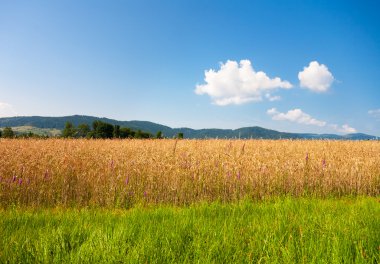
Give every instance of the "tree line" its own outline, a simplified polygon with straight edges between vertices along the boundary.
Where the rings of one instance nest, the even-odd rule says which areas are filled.
[[[95,120],[90,127],[87,123],[80,124],[76,127],[70,122],[66,122],[65,126],[60,137],[67,138],[86,138],[103,139],[118,138],[122,139],[129,138],[146,139],[153,138],[160,139],[164,138],[163,132],[159,131],[154,135],[150,133],[139,130],[136,131],[130,128],[126,127],[121,127],[118,125],[113,125],[99,120]],[[17,134],[13,131],[11,127],[6,127],[2,130],[0,130],[0,137],[7,138],[47,138],[50,136],[43,136],[35,134],[31,132],[21,134]],[[183,133],[178,133],[175,138],[181,139],[184,137]]]
[[[0,128],[0,138],[39,138],[43,139],[48,138],[50,137],[47,135],[43,135],[32,133],[34,132],[17,133],[10,127],[5,127],[2,131]]]
[[[11,138],[15,137],[15,134],[11,127],[6,127],[2,130],[0,130],[0,137],[7,138]]]
[[[136,131],[126,127],[121,127],[118,125],[114,125],[101,121],[97,120],[92,123],[92,128],[87,124],[81,124],[76,127],[70,122],[66,122],[65,127],[62,133],[62,137],[67,138],[153,138],[153,135],[147,132],[144,132],[140,130]]]

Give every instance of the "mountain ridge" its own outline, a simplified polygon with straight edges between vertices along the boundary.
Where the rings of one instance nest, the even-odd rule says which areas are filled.
[[[194,129],[186,127],[174,128],[160,124],[148,121],[133,120],[129,121],[121,121],[104,117],[98,117],[83,115],[73,115],[69,116],[54,117],[34,116],[28,116],[8,117],[0,118],[0,128],[8,126],[12,127],[29,126],[44,129],[57,129],[62,130],[64,127],[66,122],[71,122],[75,126],[85,123],[91,125],[93,121],[100,120],[115,125],[119,125],[123,127],[128,127],[135,130],[140,130],[155,134],[159,131],[161,131],[165,137],[172,137],[176,135],[180,132],[184,133],[185,138],[241,138],[284,139],[326,139],[349,140],[367,140],[376,139],[378,137],[361,133],[356,133],[343,135],[329,134],[299,133],[282,132],[257,126],[237,128],[238,129],[220,129],[216,128],[200,129]]]

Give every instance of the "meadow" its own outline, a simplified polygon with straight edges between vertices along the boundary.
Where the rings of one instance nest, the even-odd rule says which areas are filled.
[[[287,198],[256,203],[246,200],[235,203],[202,203],[186,207],[161,206],[155,207],[135,207],[129,210],[88,209],[10,210],[0,212],[0,263],[230,263],[379,263],[380,227],[380,207],[377,199],[361,198],[326,199],[304,198]]]
[[[191,263],[259,263],[379,263],[380,248],[380,141],[238,140],[135,140],[37,139],[0,139],[0,146],[0,259],[0,263],[91,263],[95,262],[156,263],[186,262]]]

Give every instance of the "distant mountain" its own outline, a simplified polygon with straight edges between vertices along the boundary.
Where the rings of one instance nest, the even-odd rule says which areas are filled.
[[[351,133],[353,134],[349,134],[342,136],[345,138],[343,139],[352,140],[365,140],[380,139],[377,137],[361,133]]]
[[[43,129],[54,129],[62,130],[64,127],[66,122],[71,122],[75,126],[77,126],[84,123],[90,125],[96,120],[100,120],[115,125],[119,125],[122,127],[128,127],[135,130],[140,130],[154,134],[161,131],[165,137],[172,137],[176,135],[180,132],[184,133],[185,138],[241,138],[246,139],[250,138],[277,139],[326,139],[349,140],[366,140],[377,139],[377,137],[360,133],[350,134],[345,135],[325,134],[295,133],[286,133],[255,126],[236,129],[197,129],[199,130],[188,128],[173,128],[152,122],[144,121],[120,121],[111,119],[80,115],[72,115],[74,116],[54,117],[28,116],[20,117],[0,118],[0,128],[8,126],[13,127],[25,127],[25,126]]]

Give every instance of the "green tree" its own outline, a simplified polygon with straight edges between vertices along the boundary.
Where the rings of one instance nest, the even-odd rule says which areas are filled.
[[[135,134],[135,136],[134,137],[139,139],[143,139],[152,137],[152,135],[150,133],[144,132],[140,130],[138,130]]]
[[[18,138],[36,138],[40,137],[39,135],[32,133],[34,132],[28,131],[30,132],[24,133],[17,135]]]
[[[90,132],[90,128],[88,124],[83,124],[85,123],[78,125],[76,136],[82,138],[87,137],[88,133]]]
[[[91,138],[95,138],[95,131],[91,130],[93,131],[88,132],[86,136],[86,138],[90,139]]]
[[[152,138],[153,136],[153,135],[147,132],[142,132],[141,136],[142,134],[142,138],[149,139],[147,138]]]
[[[158,139],[162,139],[163,138],[161,130],[160,132],[159,130],[156,134],[156,138]]]
[[[113,134],[114,126],[108,123],[103,122],[98,120],[97,120],[93,122],[93,130],[92,137],[97,138],[112,138],[113,136]]]
[[[30,138],[37,137],[39,136],[33,133],[34,132],[29,131],[26,136],[26,137]]]
[[[7,138],[12,138],[16,135],[15,134],[11,127],[5,127],[2,132],[2,137]]]
[[[143,131],[139,130],[135,133],[135,136],[134,137],[139,139],[142,138],[142,132]]]
[[[121,132],[120,131],[120,127],[119,125],[115,125],[113,128],[113,137],[116,138],[120,138],[121,136],[120,137]]]
[[[66,138],[74,137],[75,135],[76,130],[75,129],[72,123],[70,122],[66,122],[65,127],[62,133],[62,135],[65,139]]]
[[[2,131],[0,129],[0,139],[2,136]]]
[[[184,138],[184,134],[181,132],[179,132],[176,137],[178,139],[183,139]]]
[[[134,136],[134,131],[133,131],[129,128],[125,127],[121,127],[123,128],[120,128],[120,138],[133,138]]]

